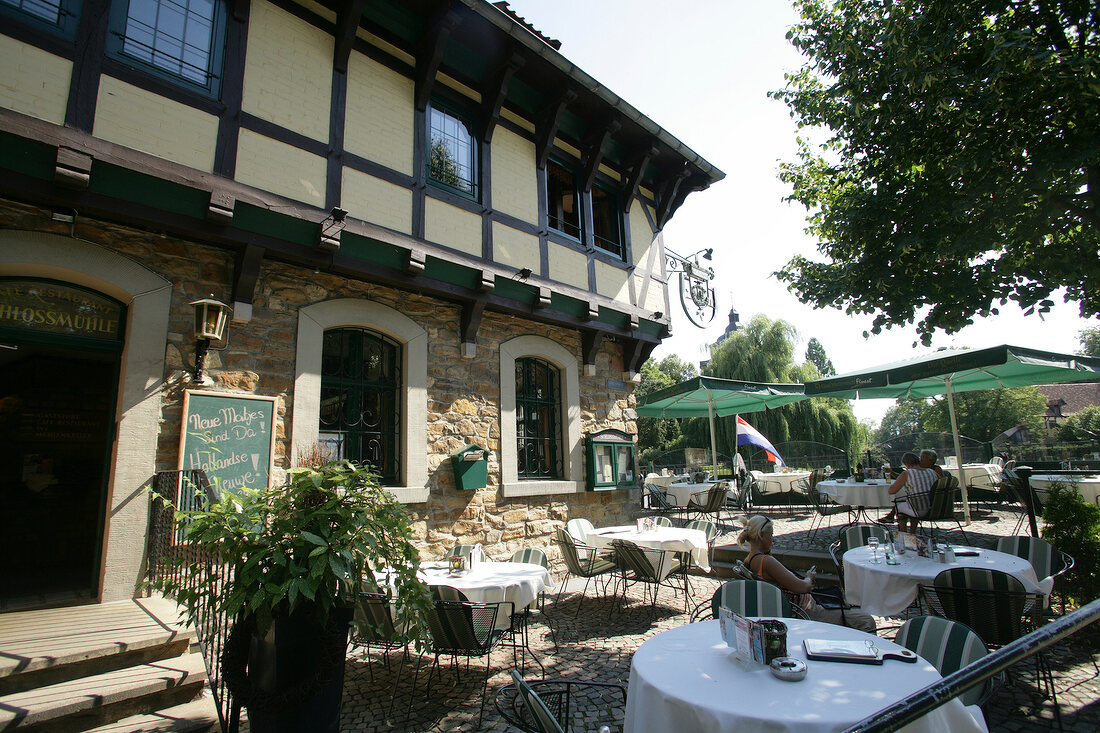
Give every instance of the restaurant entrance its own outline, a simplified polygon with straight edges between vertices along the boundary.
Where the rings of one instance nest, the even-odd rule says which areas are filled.
[[[98,595],[101,549],[121,350],[121,344],[94,343],[71,335],[4,328],[0,324],[0,499],[4,520],[0,535],[0,611],[96,601]]]

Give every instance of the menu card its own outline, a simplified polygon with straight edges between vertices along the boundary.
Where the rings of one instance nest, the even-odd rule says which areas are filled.
[[[727,646],[733,650],[733,656],[741,662],[761,664],[765,664],[764,637],[764,631],[762,625],[738,614],[725,607],[721,607],[719,617],[722,636]]]

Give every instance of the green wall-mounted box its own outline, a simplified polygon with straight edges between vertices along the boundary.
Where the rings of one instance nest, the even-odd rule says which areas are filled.
[[[608,429],[586,436],[587,484],[587,490],[594,491],[636,488],[635,444],[631,435],[615,429]]]
[[[476,445],[467,445],[450,454],[454,472],[456,488],[460,490],[471,490],[484,489],[487,485],[488,463],[488,450]]]

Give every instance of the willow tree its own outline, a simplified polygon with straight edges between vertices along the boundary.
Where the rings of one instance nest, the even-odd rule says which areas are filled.
[[[809,362],[797,364],[794,357],[798,334],[794,326],[783,320],[772,320],[763,315],[756,315],[745,328],[734,332],[716,347],[704,372],[708,376],[747,381],[788,383],[812,381],[821,377],[817,367]],[[848,401],[828,398],[813,398],[771,410],[746,414],[744,418],[775,444],[795,440],[825,443],[847,450],[857,449],[858,423]],[[735,418],[729,417],[716,420],[716,436],[721,452],[729,452],[734,444]],[[687,433],[696,440],[699,430],[706,430],[706,420],[696,420]]]

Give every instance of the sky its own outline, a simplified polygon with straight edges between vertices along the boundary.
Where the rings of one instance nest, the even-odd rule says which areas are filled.
[[[839,374],[919,355],[938,348],[987,347],[1006,343],[1068,353],[1080,350],[1079,332],[1100,322],[1079,318],[1077,305],[1053,296],[1056,306],[1042,318],[1007,304],[999,316],[981,320],[954,335],[936,334],[930,347],[913,346],[918,339],[914,326],[898,327],[864,339],[874,316],[850,316],[838,309],[814,309],[799,302],[772,274],[798,253],[820,261],[813,238],[804,233],[806,209],[783,200],[790,190],[778,180],[778,162],[795,160],[795,126],[784,104],[766,95],[785,86],[784,75],[801,68],[802,58],[784,37],[798,17],[787,0],[511,0],[512,8],[545,34],[561,41],[564,56],[725,173],[727,178],[704,191],[691,194],[664,230],[665,248],[684,256],[713,247],[718,314],[705,330],[693,326],[681,310],[676,291],[671,288],[672,336],[652,353],[657,360],[673,353],[692,363],[706,358],[705,344],[713,343],[727,326],[730,308],[736,309],[744,326],[757,314],[789,322],[799,331],[795,360],[804,361],[808,339],[818,338]],[[878,422],[893,400],[856,400],[852,405],[859,420]]]

